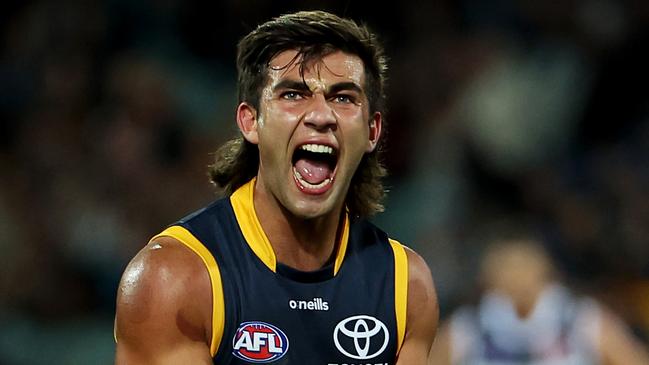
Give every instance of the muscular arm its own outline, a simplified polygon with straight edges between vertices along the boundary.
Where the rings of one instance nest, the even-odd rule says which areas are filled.
[[[115,329],[117,343],[116,356],[116,364],[212,364],[209,348],[211,332],[211,294],[209,277],[206,269],[200,258],[174,239],[162,237],[147,245],[130,263],[124,273],[118,290]]]
[[[428,355],[435,336],[438,322],[439,311],[437,299],[430,270],[424,260],[412,250],[406,248],[409,266],[408,298],[406,328],[405,338],[396,365],[423,365],[427,364]]]

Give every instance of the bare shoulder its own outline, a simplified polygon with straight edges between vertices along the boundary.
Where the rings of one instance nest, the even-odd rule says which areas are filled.
[[[409,268],[409,288],[415,289],[412,294],[415,294],[415,298],[421,296],[421,299],[425,302],[433,300],[437,301],[432,275],[429,267],[425,260],[416,252],[407,246],[404,246],[408,258]]]
[[[182,343],[202,343],[209,347],[211,312],[210,280],[207,270],[199,257],[181,243],[171,237],[160,237],[147,245],[131,260],[124,272],[118,289],[115,325],[115,334],[118,345],[118,355],[126,353],[142,353],[140,359],[151,359],[150,354],[160,354],[167,348],[173,348]]]

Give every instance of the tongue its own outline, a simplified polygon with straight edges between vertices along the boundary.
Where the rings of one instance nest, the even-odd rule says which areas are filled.
[[[331,175],[331,171],[329,165],[324,162],[305,159],[301,159],[296,162],[295,166],[297,171],[308,183],[316,185],[322,182]]]

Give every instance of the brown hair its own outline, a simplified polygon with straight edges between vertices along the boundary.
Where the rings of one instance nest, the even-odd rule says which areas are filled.
[[[297,50],[300,60],[300,73],[308,62],[319,59],[337,50],[358,56],[363,62],[366,76],[366,92],[368,99],[370,116],[377,112],[384,113],[385,103],[384,89],[385,85],[386,60],[382,46],[377,40],[375,35],[365,26],[323,11],[305,11],[281,16],[262,24],[242,39],[238,45],[237,65],[238,77],[238,102],[248,102],[258,111],[261,91],[268,80],[268,72],[269,62],[278,54],[287,50]],[[259,152],[257,146],[246,141],[241,135],[227,142],[215,152],[215,163],[210,166],[209,174],[213,183],[224,189],[226,194],[230,194],[257,174],[259,162]],[[350,189],[346,198],[347,207],[353,217],[365,217],[383,211],[382,202],[386,194],[382,181],[387,173],[379,158],[379,154],[382,149],[381,145],[372,152],[365,154],[352,180]]]

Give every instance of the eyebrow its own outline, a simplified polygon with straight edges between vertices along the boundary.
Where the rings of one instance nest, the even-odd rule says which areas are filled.
[[[290,80],[286,79],[288,80],[283,80],[278,83],[274,86],[273,87],[273,92],[284,89],[289,89],[301,91],[310,91],[309,87],[302,81]]]
[[[355,83],[353,82],[341,82],[335,84],[331,86],[327,92],[329,94],[334,94],[340,91],[345,91],[345,90],[357,92],[357,93],[362,94],[364,93],[361,87]]]
[[[273,92],[284,89],[288,89],[300,91],[311,92],[311,90],[305,82],[299,81],[287,79],[288,80],[283,80],[276,84],[273,88]],[[357,84],[353,82],[340,82],[332,85],[329,89],[324,92],[327,94],[334,94],[340,91],[348,90],[358,92],[356,93],[362,94],[364,93],[362,88]]]

